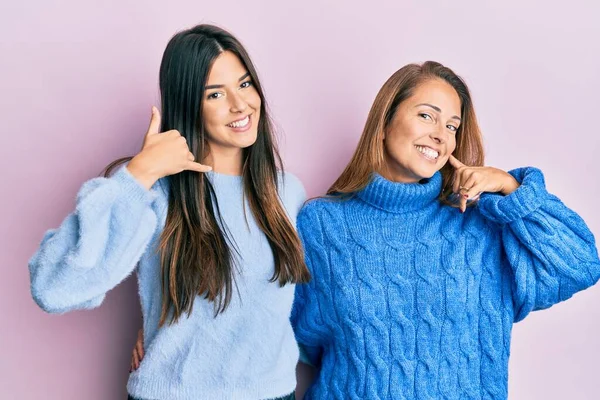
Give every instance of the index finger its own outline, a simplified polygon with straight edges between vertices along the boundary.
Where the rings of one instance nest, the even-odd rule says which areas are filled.
[[[448,160],[451,165],[456,169],[458,169],[466,166],[464,164],[452,155],[451,154]]]

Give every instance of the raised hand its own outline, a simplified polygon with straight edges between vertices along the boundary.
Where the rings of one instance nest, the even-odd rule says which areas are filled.
[[[519,187],[519,184],[513,176],[502,170],[491,167],[475,167],[467,166],[451,155],[449,158],[449,162],[455,169],[454,177],[453,192],[459,195],[459,205],[462,212],[466,211],[467,201],[476,199],[483,192],[500,193],[507,195],[511,193]]]
[[[186,140],[176,129],[161,133],[159,132],[160,128],[161,118],[160,113],[156,107],[152,107],[152,115],[149,127],[144,139],[143,145],[141,150],[131,161],[127,167],[130,173],[143,185],[149,189],[159,179],[166,176],[176,174],[186,170],[199,172],[200,173],[210,171],[211,167],[196,162],[193,154],[191,153]]]

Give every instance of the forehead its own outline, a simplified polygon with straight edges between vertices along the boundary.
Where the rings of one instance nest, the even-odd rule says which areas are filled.
[[[237,83],[239,78],[240,78],[248,71],[237,55],[229,51],[225,51],[216,58],[209,73],[207,85]]]
[[[456,91],[451,85],[444,81],[439,79],[430,79],[418,85],[415,89],[412,96],[405,102],[412,107],[418,104],[425,103],[439,107],[442,111],[442,113],[446,113],[460,115],[461,106],[460,99]]]

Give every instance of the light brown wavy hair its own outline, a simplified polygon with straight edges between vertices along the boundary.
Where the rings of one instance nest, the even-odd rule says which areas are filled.
[[[461,103],[461,123],[456,135],[456,148],[453,154],[457,159],[469,166],[484,166],[484,152],[481,134],[477,121],[469,89],[463,80],[450,69],[437,62],[428,61],[422,64],[408,64],[397,71],[388,79],[378,93],[371,108],[360,140],[352,158],[342,173],[328,190],[326,195],[349,195],[360,191],[369,183],[372,173],[380,171],[384,168],[385,163],[384,152],[384,131],[393,120],[396,112],[401,103],[413,95],[416,88],[425,81],[432,79],[440,79],[451,85],[456,91]],[[441,170],[443,181],[440,200],[446,204],[456,206],[447,199],[452,190],[454,170],[448,162]]]

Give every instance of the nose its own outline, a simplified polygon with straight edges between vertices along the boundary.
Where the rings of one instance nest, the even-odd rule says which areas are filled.
[[[430,137],[434,142],[438,144],[442,144],[446,141],[446,137],[447,133],[445,131],[446,128],[441,124],[440,124],[430,133]]]
[[[230,97],[230,111],[233,113],[242,113],[247,109],[248,105],[247,103],[241,95],[237,93],[233,93]]]

